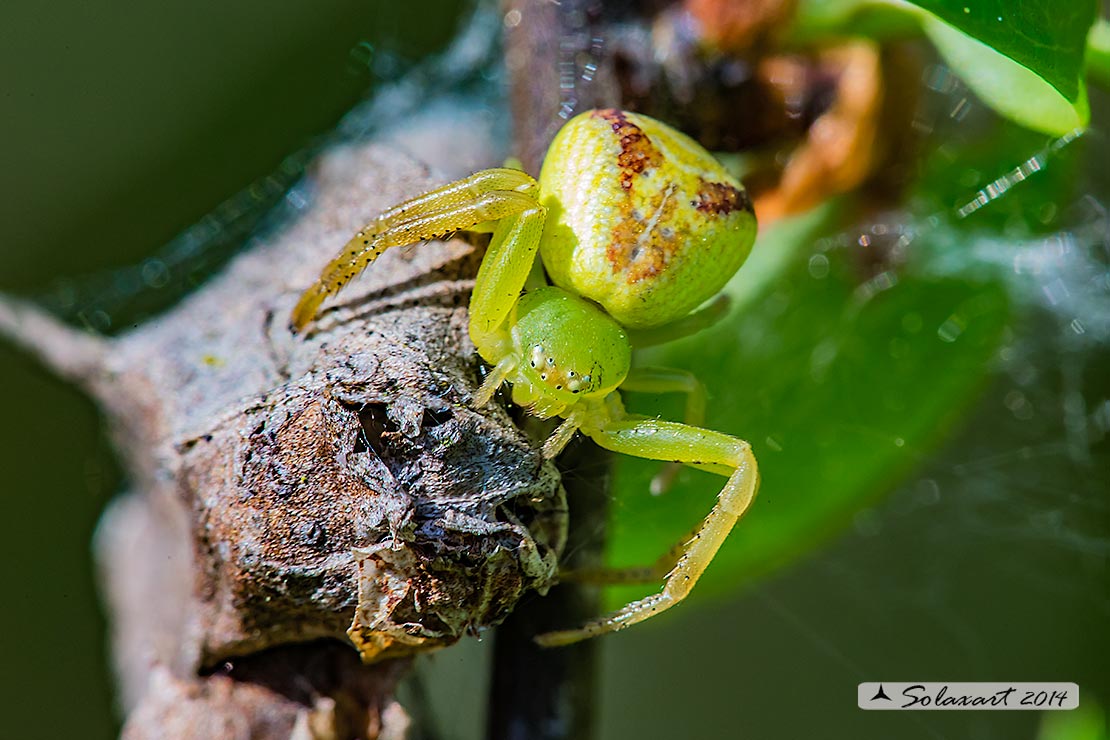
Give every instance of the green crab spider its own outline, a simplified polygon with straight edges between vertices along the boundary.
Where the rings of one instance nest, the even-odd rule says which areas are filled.
[[[757,464],[748,442],[700,427],[704,416],[705,391],[690,372],[659,368],[631,369],[632,345],[655,344],[698,331],[721,314],[722,302],[694,311],[717,293],[748,257],[757,230],[751,204],[742,186],[700,145],[667,125],[642,115],[608,109],[584,112],[563,125],[548,150],[538,182],[523,171],[506,168],[487,169],[391,207],[355,235],[302,296],[292,313],[291,328],[299,332],[314,318],[323,300],[346,285],[388,248],[439,238],[459,229],[493,233],[478,273],[469,308],[469,334],[478,352],[493,368],[473,398],[483,407],[505,381],[512,385],[512,401],[538,417],[564,419],[542,447],[545,457],[556,457],[577,430],[614,452],[698,468],[728,477],[713,509],[689,536],[647,568],[564,573],[560,577],[599,583],[663,580],[663,590],[577,628],[538,635],[541,646],[562,645],[629,627],[684,600],[757,493]],[[619,390],[686,393],[686,424],[631,415],[623,407]],[[537,251],[552,285],[548,285],[536,258]]]

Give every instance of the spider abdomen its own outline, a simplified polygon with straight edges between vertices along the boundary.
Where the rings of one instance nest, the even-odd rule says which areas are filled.
[[[756,234],[756,223],[749,198],[741,185],[711,155],[689,137],[653,119],[613,109],[585,112],[564,125],[551,145],[540,176],[540,198],[548,213],[540,254],[554,284],[600,303],[620,324],[633,328],[655,327],[685,315],[718,292],[746,259]]]

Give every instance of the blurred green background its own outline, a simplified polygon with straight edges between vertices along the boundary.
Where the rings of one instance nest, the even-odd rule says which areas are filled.
[[[1079,337],[1070,321],[1107,307],[1077,302],[1072,317],[1021,291],[1051,289],[1050,283],[1008,283],[974,266],[987,239],[1065,238],[1078,230],[1092,252],[1094,296],[1106,296],[1106,211],[1109,152],[1102,124],[1109,111],[1104,90],[1093,89],[1093,131],[1069,157],[1052,162],[1038,195],[1007,200],[969,230],[932,239],[938,278],[1005,285],[1016,308],[997,328],[1001,339],[966,372],[971,401],[949,405],[937,433],[917,435],[873,490],[804,542],[781,542],[783,566],[739,592],[716,583],[683,608],[603,643],[602,738],[1034,738],[1041,720],[1035,712],[864,713],[854,707],[855,684],[875,680],[1079,681],[1087,697],[1110,697],[1109,507],[1110,350],[1106,342]],[[173,2],[137,9],[103,3],[0,4],[0,66],[3,76],[0,290],[43,299],[95,327],[117,329],[81,307],[98,298],[124,300],[131,285],[113,282],[241,190],[276,173],[291,181],[301,160],[288,156],[315,146],[353,105],[414,61],[443,49],[466,18],[463,3],[424,3],[418,15],[404,4],[353,1],[304,4]],[[112,737],[118,729],[89,551],[93,528],[105,501],[126,485],[91,402],[5,343],[0,345],[0,373],[9,419],[0,441],[7,533],[3,546],[3,737]],[[775,437],[778,410],[768,399],[819,393],[790,361],[812,351],[781,341],[793,306],[845,301],[832,283],[820,283],[806,252],[736,331],[765,350],[735,373],[745,382],[715,386],[712,425],[749,435],[773,472],[775,447],[796,439],[819,449],[828,433],[868,458],[873,445],[892,443],[897,422],[868,416],[875,398],[845,394],[829,401],[851,417],[826,424],[795,403],[787,439]],[[932,136],[914,206],[922,217],[953,206],[1048,143],[982,114],[967,121],[949,116]],[[472,641],[422,661],[433,724],[444,738],[480,737],[488,642]],[[616,500],[617,520],[649,544],[687,527],[683,499],[652,500],[645,492]],[[763,511],[810,499],[819,515],[828,490],[785,490],[813,473],[780,465],[777,486],[764,488]],[[860,231],[842,222],[824,221],[803,234],[805,245],[835,245]],[[622,462],[618,472],[629,491],[642,490],[653,467]],[[729,347],[692,357],[718,376]],[[849,480],[854,460],[813,459]],[[706,507],[715,482],[693,475],[690,485],[705,489],[694,510]],[[905,401],[912,405],[931,389],[904,386]],[[1076,441],[1075,408],[1080,407],[1088,436]],[[859,370],[881,359],[861,344]],[[1054,212],[1033,227],[1023,222],[1049,205]],[[738,538],[734,568],[744,565],[743,540]],[[833,248],[831,271],[848,270]],[[753,399],[747,409],[728,392]]]

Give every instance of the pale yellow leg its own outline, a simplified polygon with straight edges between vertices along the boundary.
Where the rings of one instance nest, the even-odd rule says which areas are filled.
[[[548,438],[545,442],[542,449],[543,454],[546,459],[553,459],[564,449],[580,426],[585,415],[582,410],[574,410],[570,414]]]
[[[662,581],[686,552],[687,545],[695,536],[703,524],[699,523],[697,527],[692,530],[653,563],[649,565],[618,568],[600,567],[561,571],[559,575],[559,582],[571,582],[599,586],[644,584]]]
[[[324,269],[318,281],[303,294],[293,312],[290,324],[293,331],[299,331],[313,318],[324,299],[340,290],[388,248],[441,237],[456,230],[468,229],[484,222],[501,220],[506,216],[539,206],[535,198],[537,187],[535,180],[525,173],[509,169],[492,169],[483,171],[411,199],[389,209],[357,233]]]
[[[654,393],[667,393],[674,392],[687,394],[684,421],[689,426],[704,427],[706,407],[706,389],[693,373],[684,370],[656,367],[633,368],[620,387],[622,391]],[[671,461],[665,464],[660,472],[651,481],[651,492],[655,495],[660,495],[670,488],[682,466],[680,462]]]
[[[748,443],[725,434],[675,423],[650,419],[613,421],[587,432],[600,446],[618,452],[651,459],[676,460],[705,469],[717,471],[728,470],[728,479],[714,507],[688,540],[680,546],[681,554],[675,559],[661,592],[633,603],[575,629],[542,634],[535,639],[543,646],[564,645],[625,628],[666,610],[686,597],[713,558],[735,523],[751,504],[758,487],[757,465]]]
[[[485,406],[491,399],[496,391],[505,381],[508,376],[516,367],[516,359],[509,353],[491,369],[474,397],[474,403],[479,408]]]
[[[497,226],[478,272],[470,305],[469,334],[483,359],[496,365],[511,348],[505,322],[519,298],[534,264],[545,222],[546,210],[533,200],[532,205],[502,220]]]

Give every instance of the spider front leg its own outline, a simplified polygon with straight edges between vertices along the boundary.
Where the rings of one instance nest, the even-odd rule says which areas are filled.
[[[650,459],[679,461],[691,466],[727,475],[728,479],[713,509],[688,538],[660,560],[660,564],[672,565],[661,592],[638,601],[575,629],[547,633],[537,636],[536,641],[543,646],[564,645],[622,629],[651,617],[675,605],[687,596],[737,521],[749,507],[756,494],[759,479],[756,461],[748,443],[725,434],[667,421],[626,418],[607,422],[594,429],[584,426],[584,431],[602,447],[618,452]]]
[[[469,308],[469,334],[482,358],[496,366],[491,378],[498,374],[498,368],[503,372],[511,354],[511,340],[505,323],[518,300],[535,263],[546,217],[546,210],[533,200],[531,207],[503,219],[496,227],[478,272]],[[484,405],[485,401],[479,400],[478,406]]]
[[[355,234],[332,261],[325,267],[316,283],[302,295],[292,314],[290,324],[292,331],[300,331],[316,314],[322,302],[352,280],[388,248],[442,237],[454,231],[468,229],[484,222],[494,222],[539,206],[536,200],[537,184],[527,173],[516,170],[499,168],[482,171],[406,201],[385,211],[374,221]]]
[[[512,350],[512,341],[506,325],[511,310],[517,302],[535,263],[547,211],[536,203],[532,208],[502,220],[494,230],[493,236],[477,275],[469,309],[469,334],[481,357],[494,366],[474,397],[475,406],[481,407],[487,404],[497,389],[515,368],[517,360]]]

